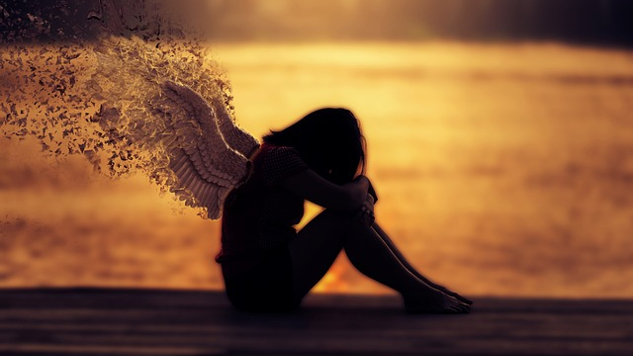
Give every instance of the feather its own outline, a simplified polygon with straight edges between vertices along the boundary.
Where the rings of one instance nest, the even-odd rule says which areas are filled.
[[[177,171],[174,171],[180,182],[184,179],[184,175],[191,169],[190,164],[187,160]]]
[[[211,203],[208,209],[208,216],[213,219],[219,217],[220,215],[219,209],[217,205],[217,201],[212,204]]]
[[[191,167],[188,171],[187,175],[186,176],[183,180],[183,186],[187,188],[190,192],[191,191],[191,187],[193,182],[197,175],[197,173],[194,167]]]
[[[209,187],[210,186],[207,182],[203,181],[202,182],[201,188],[200,190],[199,205],[202,207],[206,207],[207,191],[208,193]]]
[[[176,167],[172,168],[172,169],[176,174],[179,178],[179,179],[183,177],[183,176],[186,171],[190,166],[191,165],[189,157],[182,150],[183,154],[181,161],[182,161],[180,165]]]
[[[214,211],[214,215],[218,215],[219,216],[221,204],[219,204],[219,202],[218,198],[220,194],[219,194],[222,189],[218,187],[214,187],[216,188],[213,191],[213,195],[215,204],[213,204]]]
[[[204,206],[208,209],[210,209],[215,203],[215,197],[213,193],[216,187],[216,186],[209,184],[208,183],[207,188],[205,194],[204,202]]]
[[[218,192],[217,200],[218,199],[220,201],[224,201],[228,195],[230,191],[229,189],[222,189],[222,190]]]
[[[196,203],[197,202],[199,206],[201,201],[202,196],[201,195],[204,182],[197,175],[193,181],[191,189],[193,194],[196,199]]]
[[[175,172],[176,172],[182,168],[183,166],[187,164],[188,158],[184,152],[185,151],[179,150],[176,160],[175,158],[172,165],[172,162],[170,162],[170,168]]]
[[[191,158],[197,171],[200,172],[204,170],[205,170],[204,164],[203,164],[201,155],[200,154],[198,150],[196,149],[191,156]]]
[[[257,140],[236,125],[222,100],[216,98],[208,102],[196,92],[185,86],[168,81],[161,84],[162,96],[156,100],[155,106],[148,111],[162,116],[167,128],[164,145],[172,159],[168,165],[176,176],[175,186],[169,189],[183,199],[187,196],[179,190],[189,191],[194,198],[188,197],[185,203],[189,206],[194,205],[207,208],[209,218],[215,219],[220,217],[222,204],[229,191],[243,182],[250,172],[250,162],[247,157],[260,145]]]
[[[238,152],[243,156],[248,158],[259,146],[259,142],[252,136],[247,133],[237,126],[226,109],[226,107],[219,98],[214,98],[212,105],[214,112],[218,119],[218,126],[224,139],[228,144],[232,148]]]
[[[194,176],[195,168],[190,165],[188,165],[185,169],[181,179],[180,180],[180,186],[186,189],[188,189],[189,183],[193,176]]]
[[[187,158],[186,155],[180,159],[180,161],[175,164],[173,168],[172,166],[172,170],[178,175],[178,172],[180,172],[187,167],[188,161],[188,156]]]

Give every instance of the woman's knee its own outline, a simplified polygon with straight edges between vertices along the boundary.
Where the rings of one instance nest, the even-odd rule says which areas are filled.
[[[356,235],[361,234],[370,227],[357,218],[354,213],[329,210],[325,210],[315,218],[324,223],[331,226],[335,226],[337,230],[343,232],[345,236],[352,235]]]
[[[337,219],[344,220],[351,219],[351,213],[347,212],[333,211],[335,210],[329,209],[324,209],[318,216],[318,217],[322,217],[330,219]]]
[[[330,209],[326,209],[318,215],[315,219],[322,220],[326,220],[331,223],[342,226],[351,226],[358,225],[359,221],[355,218],[355,214],[350,212],[345,212],[335,211]]]

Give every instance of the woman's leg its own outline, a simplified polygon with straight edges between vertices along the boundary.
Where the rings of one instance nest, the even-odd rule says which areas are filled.
[[[379,235],[385,243],[391,249],[394,254],[401,262],[406,268],[414,274],[421,280],[428,285],[445,293],[456,298],[461,301],[470,305],[473,304],[472,300],[464,297],[453,291],[452,291],[445,287],[437,284],[429,280],[415,269],[406,259],[393,242],[380,226],[375,221],[372,225],[373,228]]]
[[[324,211],[312,220],[304,227],[300,230],[294,240],[290,242],[289,246],[292,259],[293,271],[293,284],[294,296],[299,300],[305,296],[322,278],[329,269],[343,248],[347,234],[347,228],[348,222],[343,218],[335,214]]]
[[[428,285],[407,269],[375,230],[371,227],[354,221],[349,217],[339,214],[325,211],[314,219],[299,232],[297,238],[291,242],[290,247],[293,263],[293,277],[295,297],[302,298],[325,274],[341,250],[345,249],[347,255],[353,265],[363,274],[401,293],[409,311],[418,312],[468,312],[468,306]]]

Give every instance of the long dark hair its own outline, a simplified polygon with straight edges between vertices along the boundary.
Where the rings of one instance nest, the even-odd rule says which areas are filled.
[[[339,108],[323,108],[310,113],[295,123],[280,131],[273,131],[263,138],[264,142],[280,146],[287,146],[295,148],[309,167],[323,177],[337,184],[344,184],[352,181],[357,174],[364,174],[366,166],[366,143],[361,131],[359,121],[350,110]]]

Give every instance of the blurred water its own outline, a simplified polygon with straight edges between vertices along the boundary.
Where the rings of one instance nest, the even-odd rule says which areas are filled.
[[[623,51],[540,44],[485,45],[434,42],[418,44],[369,43],[272,45],[264,44],[210,44],[215,58],[226,67],[232,85],[238,122],[257,137],[269,129],[283,127],[318,106],[346,106],[359,116],[369,145],[369,173],[381,197],[376,216],[414,265],[433,278],[467,294],[585,297],[632,297],[633,287],[622,282],[633,278],[633,250],[628,242],[633,226],[633,126],[629,119],[633,96],[633,54]],[[200,220],[194,213],[180,210],[168,197],[160,198],[156,190],[140,176],[113,182],[95,178],[89,166],[80,160],[52,161],[40,157],[35,143],[2,142],[0,198],[1,238],[0,285],[108,285],[217,288],[222,286],[213,257],[219,244],[217,223]],[[342,257],[317,289],[321,291],[387,292],[356,272]]]

